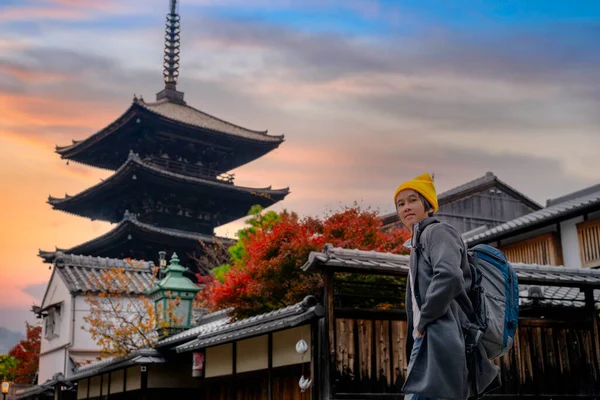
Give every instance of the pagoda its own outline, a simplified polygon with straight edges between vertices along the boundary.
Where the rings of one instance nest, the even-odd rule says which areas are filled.
[[[258,204],[265,208],[285,199],[290,189],[252,188],[234,185],[234,176],[228,172],[260,157],[277,148],[284,140],[283,136],[273,136],[264,131],[251,130],[215,117],[188,105],[184,99],[184,93],[177,90],[177,81],[179,73],[180,23],[176,0],[171,0],[167,21],[164,61],[164,89],[157,94],[155,102],[147,102],[135,96],[129,108],[112,123],[86,139],[64,146],[56,146],[56,152],[64,159],[95,167],[115,171],[110,177],[76,195],[60,198],[49,196],[48,203],[55,209],[96,220],[108,221],[117,225],[102,236],[68,249],[38,252],[45,262],[53,262],[57,252],[115,258],[131,258],[141,260],[154,260],[160,250],[179,253],[184,265],[192,267],[190,259],[201,255],[204,245],[216,242],[215,228],[245,216],[251,207]]]

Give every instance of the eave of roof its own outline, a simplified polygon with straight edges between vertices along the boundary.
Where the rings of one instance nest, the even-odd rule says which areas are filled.
[[[176,346],[175,349],[178,353],[190,351],[249,338],[301,325],[314,318],[318,318],[324,316],[324,308],[318,304],[313,296],[307,296],[302,302],[277,310],[238,321],[221,325],[214,328],[202,332],[194,339],[186,343]]]
[[[192,185],[212,187],[221,190],[247,194],[263,198],[271,199],[274,203],[282,199],[289,194],[289,188],[275,189],[271,189],[271,187],[261,188],[254,188],[239,186],[214,180],[184,175],[169,171],[141,160],[139,156],[130,151],[128,159],[111,176],[95,185],[73,196],[66,195],[64,198],[49,197],[47,202],[55,208],[60,207],[68,208],[68,204],[74,202],[81,201],[88,197],[92,196],[99,191],[104,190],[109,190],[113,187],[112,184],[128,177],[134,168],[140,168],[146,171],[168,179],[172,179]]]
[[[140,222],[133,214],[126,212],[122,221],[114,228],[108,232],[100,236],[69,249],[61,250],[62,253],[75,254],[82,254],[89,253],[84,249],[87,247],[101,247],[105,241],[113,241],[115,236],[129,232],[132,227],[132,232],[144,232],[152,234],[196,242],[201,241],[205,243],[213,243],[216,241],[227,243],[232,242],[231,239],[193,232],[163,228]],[[53,261],[59,253],[40,250],[38,255],[47,262]]]
[[[370,251],[351,250],[336,248],[327,244],[322,252],[313,252],[309,255],[309,259],[302,268],[306,271],[320,271],[327,268],[337,272],[345,272],[368,273],[387,275],[408,275],[410,257],[406,255],[400,255]],[[600,289],[600,270],[596,270],[559,266],[548,266],[532,264],[511,263],[517,275],[520,284],[524,284],[571,287],[590,287]]]
[[[106,287],[98,287],[99,285],[103,286],[103,281],[99,277],[99,272],[117,268],[121,269],[128,278],[129,287],[125,293],[135,295],[142,294],[153,284],[153,272],[154,262],[150,262],[132,261],[109,258],[67,254],[60,254],[54,261],[55,270],[60,274],[67,287],[71,293],[98,293],[106,290]]]
[[[122,357],[104,360],[81,367],[77,368],[74,373],[68,378],[72,381],[76,381],[95,375],[111,371],[133,365],[145,365],[150,364],[165,363],[165,360],[157,350],[153,349],[141,349]]]
[[[600,208],[600,188],[597,190],[580,197],[568,200],[531,213],[499,225],[478,234],[467,237],[464,241],[470,246],[475,244],[489,242],[509,236],[524,232],[574,217],[583,213],[592,208]]]
[[[284,140],[284,135],[276,136],[267,135],[267,131],[255,131],[241,127],[210,115],[186,105],[171,102],[166,99],[153,103],[147,103],[140,99],[135,98],[127,110],[113,122],[101,130],[82,140],[73,140],[71,145],[63,146],[56,146],[56,152],[64,158],[71,158],[74,154],[116,132],[122,126],[132,119],[147,113],[156,116],[168,123],[184,126],[192,129],[210,132],[214,134],[225,135],[234,139],[240,139],[260,144],[278,147]],[[185,115],[188,117],[177,119],[175,114]]]

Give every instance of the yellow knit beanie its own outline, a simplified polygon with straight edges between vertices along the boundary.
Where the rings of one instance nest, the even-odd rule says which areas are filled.
[[[438,204],[436,190],[433,181],[431,177],[427,172],[415,178],[400,185],[396,190],[394,196],[394,204],[396,204],[396,200],[399,193],[404,190],[411,189],[419,193],[429,202],[432,207],[434,212],[438,212]]]

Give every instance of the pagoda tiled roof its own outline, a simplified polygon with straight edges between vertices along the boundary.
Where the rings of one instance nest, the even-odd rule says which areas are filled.
[[[98,237],[69,249],[63,249],[52,252],[48,251],[40,250],[38,254],[46,262],[53,262],[60,254],[86,254],[95,253],[94,250],[103,248],[114,242],[115,238],[126,233],[130,233],[143,232],[160,237],[167,238],[185,240],[192,242],[215,243],[233,243],[233,239],[219,237],[212,235],[174,229],[160,227],[140,222],[135,215],[126,211],[123,220],[116,225],[112,230]],[[160,242],[166,242],[162,238]]]
[[[83,140],[72,140],[72,145],[62,146],[56,146],[56,152],[62,155],[74,151],[78,148],[90,145],[117,131],[119,127],[123,125],[128,121],[136,117],[139,111],[148,112],[168,122],[185,126],[195,129],[207,130],[214,133],[226,135],[236,138],[241,138],[253,142],[278,145],[284,141],[284,135],[268,135],[268,130],[262,131],[248,129],[216,117],[185,104],[177,103],[164,99],[154,102],[147,103],[142,99],[134,98],[133,103],[123,114],[112,123],[96,133]]]
[[[267,130],[263,131],[253,130],[242,127],[226,121],[201,111],[186,104],[175,103],[167,99],[163,99],[156,102],[146,103],[144,100],[138,99],[134,103],[156,114],[174,121],[191,126],[205,128],[213,131],[241,137],[249,139],[270,142],[281,142],[285,136],[269,136]]]
[[[111,185],[120,179],[126,176],[131,167],[138,167],[149,172],[178,181],[188,183],[192,185],[214,187],[212,188],[238,193],[245,193],[261,199],[272,199],[273,203],[281,200],[289,194],[289,188],[273,189],[271,187],[259,188],[254,188],[239,186],[217,180],[186,175],[173,172],[144,161],[137,155],[131,152],[128,159],[114,174],[97,184],[73,196],[67,194],[62,198],[49,196],[48,203],[56,208],[66,208],[71,203],[85,199],[101,190],[110,190]]]

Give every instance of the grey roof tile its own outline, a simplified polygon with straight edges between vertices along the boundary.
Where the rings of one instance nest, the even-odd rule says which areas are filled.
[[[269,136],[266,131],[260,131],[252,130],[236,125],[213,116],[184,104],[179,104],[171,102],[166,99],[151,103],[147,103],[140,99],[137,99],[136,104],[154,113],[178,122],[193,126],[207,129],[218,132],[260,141],[271,142],[281,142],[284,136]]]
[[[68,379],[72,381],[76,381],[87,377],[133,365],[164,363],[165,361],[161,354],[156,349],[141,349],[122,357],[105,359],[77,368],[74,373]]]
[[[177,352],[184,352],[212,346],[259,335],[292,326],[298,325],[313,318],[322,316],[324,312],[322,306],[316,303],[316,299],[312,296],[307,296],[302,302],[280,309],[238,321],[230,322],[203,330],[192,340],[180,345],[175,348]],[[199,330],[197,326],[191,330]]]
[[[54,262],[54,266],[63,279],[68,288],[71,293],[96,292],[100,292],[106,289],[100,279],[102,276],[102,271],[118,268],[123,268],[124,273],[128,280],[128,284],[127,293],[134,294],[141,294],[152,285],[153,279],[153,270],[154,264],[151,262],[145,262],[135,261],[131,264],[125,260],[58,253]]]
[[[317,270],[330,267],[347,268],[360,272],[392,273],[398,275],[407,275],[409,268],[409,256],[386,253],[379,253],[370,251],[350,250],[333,247],[327,244],[322,252],[312,252],[307,263],[303,266],[303,270]],[[556,285],[590,285],[600,287],[600,270],[568,267],[518,263],[511,263],[520,281],[537,284]]]

